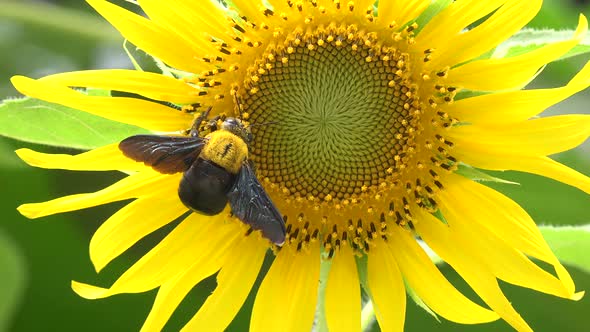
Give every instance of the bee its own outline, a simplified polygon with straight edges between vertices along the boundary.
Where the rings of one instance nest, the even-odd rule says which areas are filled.
[[[144,164],[163,174],[183,173],[178,190],[178,195],[183,204],[194,211],[206,215],[216,215],[222,212],[229,201],[232,214],[253,229],[261,231],[263,236],[277,245],[284,244],[286,231],[283,217],[273,203],[256,177],[252,162],[248,160],[249,144],[252,138],[251,132],[239,118],[226,117],[217,129],[217,120],[209,120],[208,125],[210,133],[203,137],[199,136],[199,127],[208,117],[211,107],[195,120],[189,136],[138,135],[129,137],[119,143],[119,149],[129,158]]]

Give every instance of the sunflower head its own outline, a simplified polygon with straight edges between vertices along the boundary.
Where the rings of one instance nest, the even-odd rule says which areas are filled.
[[[528,214],[509,198],[465,176],[464,168],[523,171],[552,178],[590,193],[590,179],[546,157],[579,145],[590,135],[590,120],[585,114],[534,118],[545,109],[590,85],[590,64],[564,87],[542,90],[521,90],[546,64],[560,58],[581,41],[588,27],[584,15],[570,38],[538,47],[528,53],[502,58],[492,56],[494,48],[521,29],[538,11],[542,1],[495,0],[491,1],[370,0],[232,1],[228,6],[212,1],[139,1],[144,17],[102,0],[87,1],[137,47],[154,57],[164,74],[125,70],[86,71],[53,75],[37,80],[14,76],[13,83],[23,93],[152,130],[164,138],[183,142],[184,155],[160,146],[149,151],[158,156],[138,164],[123,155],[116,144],[74,156],[55,156],[20,150],[20,157],[39,167],[90,170],[123,170],[131,175],[98,193],[65,197],[50,202],[21,205],[20,212],[31,218],[126,199],[135,199],[106,222],[94,235],[90,255],[99,270],[145,235],[188,212],[178,198],[189,190],[204,194],[204,183],[219,187],[196,201],[216,203],[215,213],[191,214],[163,241],[108,289],[75,283],[74,290],[86,298],[98,298],[124,292],[140,292],[159,287],[158,297],[143,328],[159,331],[193,285],[217,272],[218,286],[185,329],[224,330],[246,299],[267,251],[272,248],[275,258],[257,293],[250,326],[253,331],[309,331],[317,311],[331,331],[361,330],[361,284],[372,302],[382,331],[403,331],[407,288],[428,309],[452,321],[468,324],[487,322],[502,318],[518,331],[531,331],[498,287],[497,279],[565,298],[580,299],[570,276],[551,251]],[[455,269],[488,306],[473,303],[446,280],[421,246],[426,244]],[[87,87],[135,93],[142,98],[88,96],[70,88]],[[173,172],[162,172],[157,164],[172,156],[179,162]],[[268,235],[269,227],[283,227],[284,244]],[[530,258],[552,265],[554,274],[542,270]],[[204,159],[212,168],[200,169]],[[130,219],[144,222],[130,225]]]

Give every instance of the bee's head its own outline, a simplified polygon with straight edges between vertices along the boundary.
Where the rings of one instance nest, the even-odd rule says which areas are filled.
[[[241,120],[233,117],[227,117],[221,125],[221,130],[226,130],[234,134],[243,139],[246,143],[250,143],[252,140],[252,134],[250,130],[245,126]]]

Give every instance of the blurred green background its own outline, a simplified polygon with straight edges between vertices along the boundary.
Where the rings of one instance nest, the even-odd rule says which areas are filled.
[[[16,157],[12,150],[25,147],[47,152],[75,153],[75,151],[33,145],[0,137],[0,187],[2,191],[0,205],[0,331],[138,331],[151,307],[156,292],[115,296],[107,299],[91,301],[80,298],[70,288],[71,279],[107,286],[174,226],[169,226],[144,240],[98,275],[94,271],[88,257],[88,244],[92,234],[102,222],[125,202],[30,221],[18,214],[15,208],[22,203],[43,201],[67,194],[93,191],[107,186],[122,176],[113,172],[70,172],[29,168]],[[96,15],[84,1],[76,0],[35,1],[31,0],[0,1],[0,98],[18,96],[8,81],[10,76],[18,74],[35,78],[57,72],[96,68],[122,68],[132,66],[122,48],[123,41],[116,31]],[[520,203],[541,224],[564,225],[590,224],[590,197],[573,188],[537,176],[509,173],[501,176],[519,182],[522,186],[492,185]],[[515,306],[536,331],[590,331],[590,300],[588,296],[580,302],[571,302],[502,283],[504,290]],[[531,23],[530,27],[574,28],[580,11],[590,17],[590,1],[546,0],[539,16]],[[511,331],[510,327],[502,322],[478,326],[463,326],[445,321],[437,322],[412,303],[408,302],[406,331]],[[588,59],[587,55],[552,65],[533,83],[533,87],[553,87],[565,84]],[[182,304],[165,328],[170,331],[178,330],[195,312],[215,284],[213,277],[196,288]],[[590,145],[586,144],[574,150],[557,156],[559,160],[590,176]],[[586,91],[551,109],[551,113],[590,113],[590,91]],[[243,331],[247,329],[253,295],[228,330]],[[590,291],[590,274],[571,267],[578,289]],[[448,266],[441,266],[444,273],[460,288],[473,295]]]

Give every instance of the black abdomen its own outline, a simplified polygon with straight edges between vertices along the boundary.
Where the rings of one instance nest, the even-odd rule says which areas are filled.
[[[208,215],[215,215],[220,213],[224,208],[228,202],[227,195],[235,180],[235,176],[223,168],[210,161],[198,158],[190,168],[184,173],[178,189],[178,194],[182,202],[188,207],[200,213]]]

